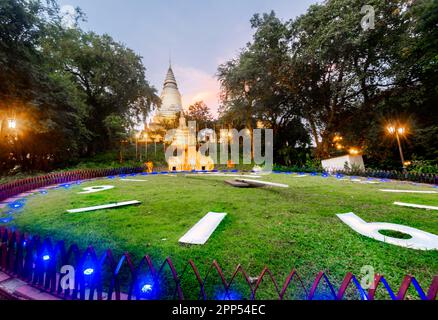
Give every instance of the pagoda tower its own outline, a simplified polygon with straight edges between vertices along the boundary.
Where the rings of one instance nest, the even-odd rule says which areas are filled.
[[[177,82],[173,70],[170,64],[164,83],[163,90],[161,96],[161,106],[154,118],[153,123],[160,123],[164,121],[175,121],[179,113],[183,112],[182,102],[182,98],[178,88]]]

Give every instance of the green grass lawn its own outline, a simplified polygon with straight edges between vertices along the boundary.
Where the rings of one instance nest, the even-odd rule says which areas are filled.
[[[384,275],[396,292],[406,274],[413,274],[427,291],[434,275],[438,275],[438,251],[417,251],[379,242],[360,235],[341,222],[335,214],[353,212],[368,222],[386,222],[410,226],[438,235],[438,212],[418,209],[404,208],[393,205],[394,200],[419,204],[438,205],[438,194],[395,194],[379,192],[380,188],[397,188],[421,190],[435,190],[431,188],[398,183],[367,185],[318,177],[295,178],[287,175],[269,175],[262,180],[289,184],[289,189],[268,188],[254,189],[236,189],[224,184],[225,177],[189,176],[179,175],[138,177],[133,179],[144,179],[148,182],[127,182],[105,179],[87,182],[69,189],[52,190],[46,195],[39,195],[30,198],[22,212],[18,213],[12,223],[22,231],[51,237],[56,240],[65,239],[68,244],[75,242],[83,248],[91,244],[100,251],[111,247],[117,254],[127,250],[138,260],[146,254],[151,255],[158,266],[169,255],[179,271],[184,267],[188,259],[193,259],[202,272],[216,259],[229,277],[237,265],[241,264],[251,276],[258,276],[265,265],[269,267],[281,286],[289,272],[295,267],[309,288],[319,270],[324,270],[338,287],[348,271],[360,276],[362,266],[373,266],[375,271]],[[177,241],[198,221],[209,211],[229,213],[205,246],[181,246]],[[66,213],[66,209],[71,209],[128,200],[138,200],[143,203],[139,206],[77,214]],[[115,185],[114,189],[98,193],[83,195],[78,194],[84,186]],[[262,297],[274,298],[272,287],[266,280],[266,290],[261,289]],[[417,297],[411,289],[409,297]]]

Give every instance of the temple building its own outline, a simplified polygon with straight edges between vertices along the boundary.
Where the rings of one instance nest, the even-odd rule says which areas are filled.
[[[173,71],[170,65],[164,82],[163,90],[161,96],[161,107],[157,111],[152,121],[151,125],[156,126],[162,124],[165,122],[173,122],[177,120],[178,114],[183,113],[182,101],[182,97],[179,91],[176,79]]]
[[[190,129],[187,125],[182,104],[182,97],[179,91],[177,82],[173,71],[170,64],[164,83],[163,90],[161,96],[161,107],[158,109],[151,122],[146,129],[147,135],[154,136],[154,141],[158,141],[163,142],[169,146],[182,151],[180,155],[173,156],[168,160],[169,171],[187,171],[194,170],[201,171],[214,169],[214,162],[211,157],[202,155],[197,149],[198,143],[196,135],[193,137],[189,135]],[[165,131],[170,127],[176,130],[172,141],[165,141]],[[196,132],[196,127],[191,130]]]

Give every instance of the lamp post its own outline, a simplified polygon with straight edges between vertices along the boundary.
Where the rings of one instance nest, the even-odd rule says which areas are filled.
[[[143,136],[145,143],[145,159],[147,162],[148,154],[148,135],[146,132]]]
[[[390,135],[395,135],[397,140],[398,145],[401,159],[402,163],[403,170],[406,174],[406,163],[404,157],[403,151],[401,143],[400,136],[404,136],[406,132],[406,129],[403,127],[396,127],[391,125],[387,128]]]
[[[138,147],[138,143],[141,136],[140,132],[139,134],[138,132],[135,136],[136,153],[136,161],[138,161],[139,157],[138,158],[139,152]]]

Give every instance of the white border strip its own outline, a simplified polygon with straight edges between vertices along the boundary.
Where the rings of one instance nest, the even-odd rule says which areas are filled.
[[[94,211],[106,209],[118,208],[119,207],[134,205],[140,204],[142,202],[134,200],[136,201],[131,201],[116,203],[91,207],[68,210],[66,211],[69,213],[80,213]]]
[[[425,205],[412,204],[408,203],[398,202],[394,202],[394,206],[395,205],[406,207],[416,208],[421,209],[434,210],[438,210],[438,207]]]
[[[383,192],[396,193],[405,193],[422,194],[438,194],[438,192],[436,191],[428,191],[410,190],[401,190],[385,189],[381,189],[379,190]]]

